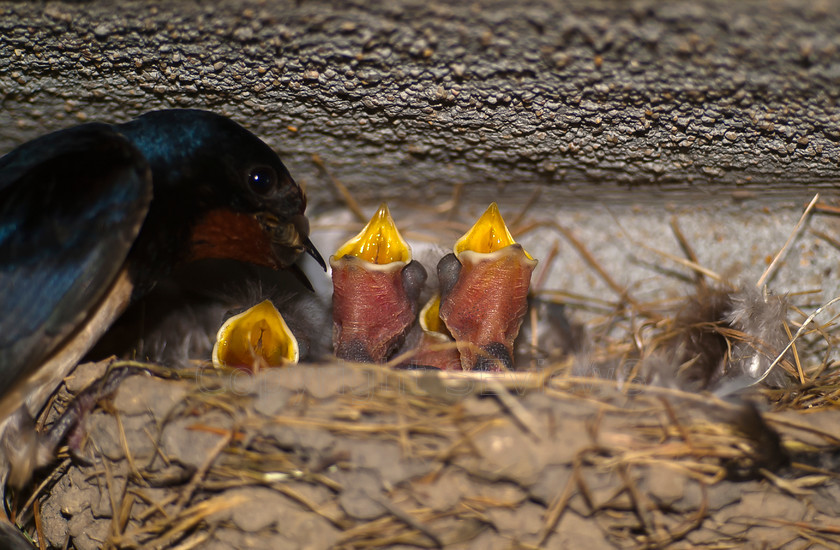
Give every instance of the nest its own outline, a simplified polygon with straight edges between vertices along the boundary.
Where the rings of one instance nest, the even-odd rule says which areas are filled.
[[[840,419],[836,410],[774,412],[761,415],[751,406],[663,388],[568,376],[563,368],[499,376],[401,372],[363,365],[298,366],[247,377],[205,369],[170,372],[151,367],[115,364],[109,368],[129,368],[140,374],[126,378],[112,399],[86,418],[84,440],[75,442],[71,459],[66,449],[58,466],[29,494],[16,494],[18,517],[27,520],[42,541],[59,548],[222,548],[537,547],[648,548],[740,547],[748,542],[778,548],[790,543],[840,545],[834,519],[839,512],[840,481],[835,471]],[[72,390],[106,374],[106,364],[87,364],[69,382]],[[840,388],[837,378],[821,380],[819,386]]]
[[[538,333],[553,316],[532,308],[529,350],[519,364],[529,370],[496,374],[399,371],[381,366],[332,361],[265,371],[254,376],[199,365],[180,370],[133,362],[104,362],[81,365],[66,381],[39,421],[47,428],[79,393],[100,379],[129,374],[110,399],[100,401],[60,453],[59,460],[27,488],[7,495],[7,506],[22,529],[46,547],[65,548],[459,548],[698,548],[839,546],[840,482],[838,474],[840,373],[830,358],[835,339],[832,322],[815,322],[824,307],[805,308],[792,297],[772,301],[760,291],[730,286],[700,265],[675,223],[671,224],[687,256],[679,261],[695,275],[690,295],[679,300],[642,303],[616,282],[569,230],[553,226],[620,298],[610,303],[561,292],[537,292],[544,300],[592,312],[583,323],[567,323],[563,337],[541,347]],[[739,379],[753,365],[760,375]]]

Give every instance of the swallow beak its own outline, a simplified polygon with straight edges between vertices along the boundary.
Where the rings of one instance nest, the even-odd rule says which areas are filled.
[[[256,373],[263,368],[276,367],[298,362],[300,353],[298,343],[282,316],[270,300],[266,300],[225,321],[217,333],[217,339],[212,352],[212,361],[215,367],[229,367]]]
[[[440,317],[457,342],[463,370],[483,370],[498,371],[512,368],[513,343],[518,333],[527,309],[527,298],[531,275],[538,262],[523,247],[515,243],[494,202],[467,233],[456,242],[453,253],[444,257],[438,266],[442,295],[440,309]]]
[[[425,270],[416,262],[412,261],[411,249],[401,236],[384,202],[363,230],[339,248],[330,260],[334,290],[333,297],[333,342],[336,356],[342,359],[361,362],[385,362],[401,346],[409,329],[415,321],[417,310],[416,302],[419,291],[426,279]]]
[[[307,218],[301,214],[295,216],[285,223],[271,213],[262,212],[255,216],[263,231],[270,237],[272,251],[279,266],[287,267],[293,264],[304,251],[308,254],[326,271],[326,263],[309,238],[309,223]]]
[[[326,264],[323,258],[309,238],[309,223],[307,218],[302,214],[295,216],[286,223],[282,223],[275,215],[268,213],[259,213],[255,217],[263,232],[269,236],[271,252],[274,258],[274,263],[289,270],[303,286],[309,290],[314,291],[313,286],[301,268],[295,263],[303,252],[309,254],[326,272]]]
[[[419,323],[422,330],[422,334],[415,357],[412,361],[412,365],[437,368],[443,370],[462,370],[459,353],[449,332],[439,315],[440,301],[440,294],[435,294],[420,311],[419,318]]]
[[[325,261],[308,237],[303,240],[304,251],[312,257],[322,268],[326,273],[326,265]]]

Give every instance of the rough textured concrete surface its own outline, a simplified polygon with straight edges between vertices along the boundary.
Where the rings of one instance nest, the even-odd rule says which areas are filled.
[[[318,0],[302,2],[145,2],[129,0],[97,3],[0,3],[0,89],[3,99],[0,127],[0,153],[38,134],[86,120],[125,120],[147,110],[166,107],[204,107],[228,113],[252,128],[285,154],[293,173],[310,185],[314,201],[332,201],[326,179],[310,160],[318,153],[334,173],[363,198],[422,197],[446,194],[454,182],[496,192],[548,184],[553,191],[598,193],[589,186],[660,184],[704,188],[759,183],[781,190],[808,184],[835,184],[840,178],[840,62],[840,4],[830,0],[815,2],[633,1],[491,1],[450,3],[407,0],[379,3]]]

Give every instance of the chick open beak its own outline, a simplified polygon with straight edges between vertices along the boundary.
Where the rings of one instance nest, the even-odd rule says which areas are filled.
[[[217,334],[217,339],[212,352],[212,361],[215,367],[225,366],[255,372],[263,368],[282,366],[291,363],[297,363],[299,359],[299,348],[297,340],[290,330],[282,316],[270,300],[266,300],[231,318],[222,325]]]
[[[423,331],[427,333],[445,338],[451,338],[451,335],[443,322],[440,318],[440,294],[435,294],[423,307],[419,315],[419,322]]]
[[[339,248],[332,259],[338,260],[348,255],[356,257],[378,266],[397,267],[392,264],[396,262],[407,263],[411,261],[411,251],[409,246],[400,234],[386,204],[382,203],[377,211],[362,231]]]
[[[435,294],[422,308],[419,315],[419,323],[422,330],[422,334],[411,364],[418,366],[437,368],[443,370],[462,370],[459,353],[452,337],[439,315],[440,301],[440,294]]]
[[[426,280],[425,270],[416,262],[412,262],[411,249],[400,234],[388,209],[384,202],[362,231],[339,248],[330,259],[334,289],[333,298],[333,342],[336,356],[347,360],[365,362],[384,362],[399,348],[416,317],[416,302],[420,287]]]
[[[493,202],[482,215],[469,231],[462,236],[456,243],[453,250],[459,258],[465,252],[470,252],[482,254],[489,254],[516,244],[505,223],[498,208],[497,203]],[[532,256],[526,251],[521,249],[527,259],[533,260]]]
[[[471,229],[455,243],[453,255],[444,256],[438,266],[442,292],[440,317],[457,342],[463,370],[500,370],[512,368],[513,343],[518,333],[527,309],[527,298],[531,275],[538,262],[523,247],[515,242],[501,216],[496,203],[492,203]]]

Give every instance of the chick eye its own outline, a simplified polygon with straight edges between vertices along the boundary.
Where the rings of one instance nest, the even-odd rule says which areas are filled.
[[[271,192],[274,188],[277,181],[277,177],[275,172],[271,167],[265,166],[261,166],[252,168],[248,176],[248,184],[252,191],[259,195],[265,195]]]

